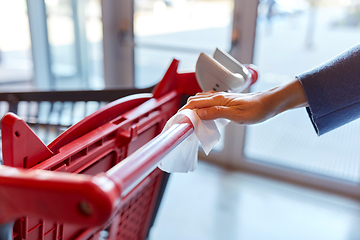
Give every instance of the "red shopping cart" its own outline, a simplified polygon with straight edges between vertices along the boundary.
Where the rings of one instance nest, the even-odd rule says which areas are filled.
[[[190,122],[185,122],[174,126],[164,133],[159,135],[165,123],[178,110],[182,96],[195,94],[201,90],[196,81],[194,73],[177,73],[178,61],[174,60],[162,80],[155,88],[152,94],[138,94],[122,98],[107,105],[84,119],[67,130],[47,146],[43,144],[22,119],[11,113],[5,115],[2,120],[2,145],[4,166],[0,166],[0,239],[98,239],[105,234],[108,239],[146,239],[155,217],[169,175],[156,168],[159,161],[169,152],[194,131]],[[257,78],[256,72],[250,68],[253,74],[252,81]]]

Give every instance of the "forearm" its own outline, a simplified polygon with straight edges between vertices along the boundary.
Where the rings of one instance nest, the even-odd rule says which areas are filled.
[[[266,91],[254,93],[226,93],[222,92],[212,93],[200,93],[193,97],[189,98],[188,103],[181,109],[197,109],[197,113],[200,118],[204,120],[210,120],[218,118],[225,118],[240,124],[253,124],[262,122],[280,113],[289,109],[305,106],[307,106],[307,101],[301,84],[297,79],[289,83]]]
[[[302,86],[299,80],[295,79],[293,81],[283,85],[281,85],[264,92],[264,98],[265,104],[270,110],[270,118],[278,114],[287,110],[302,107],[307,107],[308,105],[306,97]]]

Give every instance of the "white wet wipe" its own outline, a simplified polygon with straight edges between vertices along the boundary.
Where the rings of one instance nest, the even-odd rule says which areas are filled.
[[[225,119],[209,120],[201,120],[198,116],[195,110],[186,109],[179,112],[169,119],[162,132],[163,133],[175,124],[185,123],[185,117],[190,120],[194,127],[194,133],[187,138],[168,154],[164,158],[159,164],[158,167],[165,172],[185,172],[194,171],[197,166],[199,141],[203,149],[206,154],[209,154],[213,147],[219,142],[221,135],[219,131],[219,128],[226,126],[229,121]]]

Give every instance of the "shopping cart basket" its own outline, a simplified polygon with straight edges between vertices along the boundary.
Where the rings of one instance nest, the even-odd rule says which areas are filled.
[[[2,141],[4,166],[0,166],[0,220],[1,226],[0,233],[4,239],[98,239],[105,232],[108,239],[145,239],[153,222],[162,186],[164,175],[156,166],[163,157],[194,131],[190,122],[185,122],[174,126],[164,133],[159,135],[165,123],[178,109],[182,96],[200,91],[194,73],[177,73],[178,60],[174,60],[162,80],[155,88],[152,94],[138,94],[119,99],[105,106],[68,129],[47,146],[34,134],[25,122],[14,114],[6,114],[2,120]]]

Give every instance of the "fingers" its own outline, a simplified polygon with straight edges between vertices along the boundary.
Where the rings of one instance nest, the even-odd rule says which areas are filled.
[[[195,109],[206,108],[214,106],[224,106],[226,101],[224,101],[225,97],[221,94],[213,94],[209,95],[197,96],[189,98],[187,104],[181,109]]]
[[[186,109],[193,109],[206,108],[214,105],[214,102],[212,98],[210,97],[205,97],[201,98],[189,99],[187,104],[183,107],[180,110],[180,111]]]
[[[196,96],[205,95],[210,95],[215,93],[219,93],[220,92],[216,92],[212,90],[211,91],[205,92],[201,92],[196,94]]]
[[[224,93],[214,92],[207,92],[203,93],[198,93],[194,96],[192,96],[188,98],[188,102],[194,99],[198,99],[203,98],[214,96],[221,94],[222,94]]]
[[[219,118],[225,118],[230,119],[231,117],[229,114],[230,109],[229,107],[221,106],[211,106],[213,107],[204,108],[197,110],[197,113],[200,119],[205,120],[213,120]]]
[[[186,105],[179,110],[180,111],[186,109],[194,109],[205,108],[213,106],[222,105],[222,101],[224,98],[224,92],[217,92],[211,91],[213,92],[199,93],[195,96],[190,97],[188,100]]]

